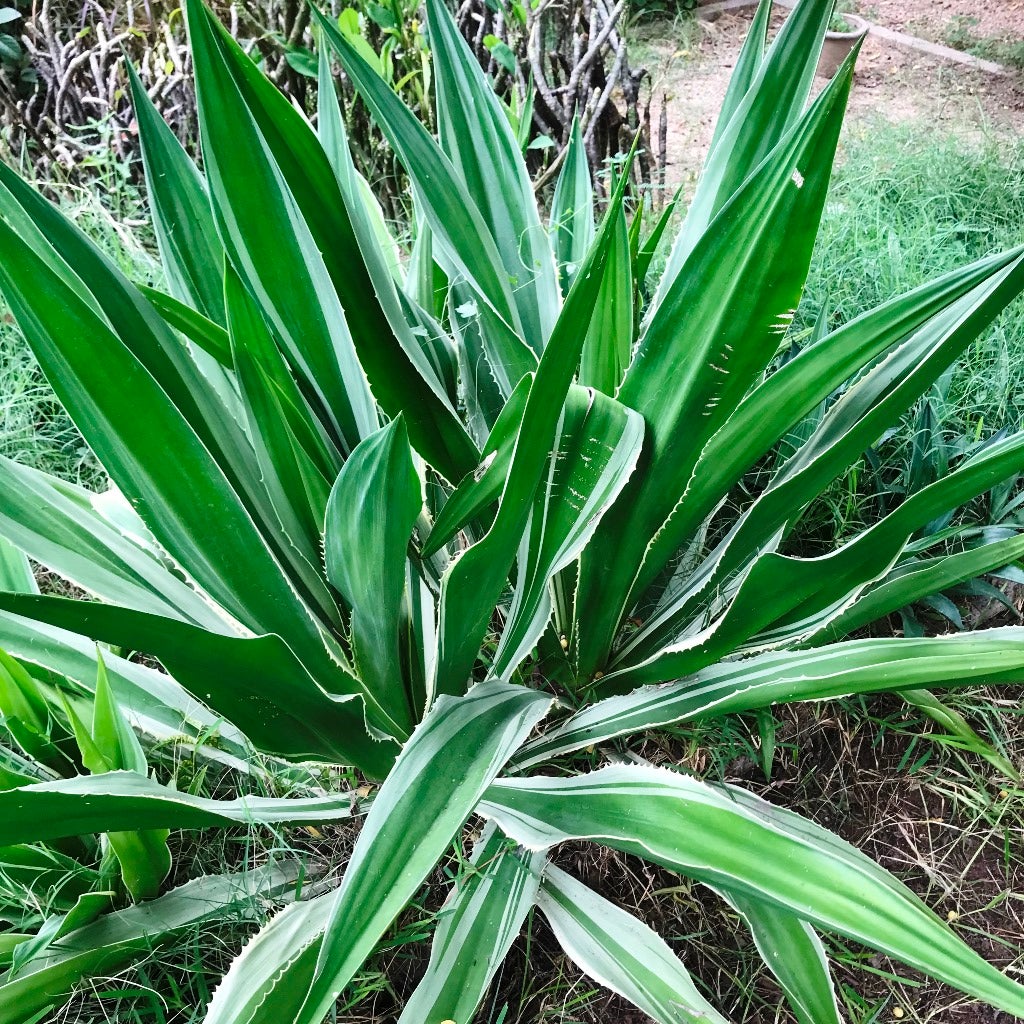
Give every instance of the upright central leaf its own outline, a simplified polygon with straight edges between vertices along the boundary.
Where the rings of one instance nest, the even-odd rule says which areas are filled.
[[[325,556],[328,577],[352,609],[351,632],[357,671],[365,684],[408,734],[424,709],[412,706],[410,693],[404,685],[399,646],[400,624],[406,580],[406,554],[414,524],[423,507],[422,487],[412,459],[404,420],[399,418],[360,444],[342,468],[329,498],[324,532]]]

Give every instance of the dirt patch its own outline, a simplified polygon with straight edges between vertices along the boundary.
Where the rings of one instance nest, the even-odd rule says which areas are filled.
[[[995,76],[908,50],[868,36],[859,60],[845,128],[846,132],[868,130],[877,117],[894,122],[924,122],[971,142],[994,134],[1024,132],[1024,75]],[[649,68],[652,87],[652,124],[658,124],[663,103],[667,105],[666,185],[670,188],[694,183],[713,135],[716,119],[754,10],[750,7],[719,15],[715,20],[639,25],[632,43],[633,63]],[[776,13],[772,24],[777,29],[786,14]],[[915,5],[922,9],[936,5],[921,0]],[[1016,1],[994,7],[1014,7]],[[893,20],[887,27],[902,27]]]
[[[850,5],[870,20],[882,25],[939,42],[947,42],[950,29],[960,24],[969,25],[978,37],[1019,40],[1024,38],[1024,0],[862,0],[858,5]]]

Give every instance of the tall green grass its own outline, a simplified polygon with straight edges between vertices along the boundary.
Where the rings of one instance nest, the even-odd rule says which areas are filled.
[[[0,300],[0,454],[95,489],[105,487],[106,477],[71,420],[60,406],[5,305]],[[155,243],[139,189],[124,176],[103,165],[97,167],[95,186],[89,189],[51,182],[48,189],[60,195],[64,211],[104,250],[133,281],[156,284],[161,273],[155,254]]]
[[[942,132],[923,122],[896,125],[880,119],[858,123],[845,137],[800,309],[794,321],[794,338],[806,338],[819,314],[827,317],[831,328],[847,321],[886,299],[974,259],[1024,242],[1024,140],[986,134],[969,142],[954,131]],[[917,405],[896,422],[862,462],[829,488],[804,516],[825,545],[856,530],[899,499],[914,479],[915,440],[920,454],[942,458],[937,449],[954,456],[1005,427],[1016,428],[1024,417],[1024,301],[1012,303],[923,401],[931,401],[938,430],[922,436]]]
[[[1024,242],[1024,140],[992,136],[973,143],[925,124],[893,125],[881,120],[859,125],[847,136],[823,220],[799,316],[806,326],[824,309],[834,327],[898,293],[971,260]],[[950,390],[952,427],[970,428],[980,415],[993,427],[1019,415],[1024,406],[1024,302],[1017,301],[983,334],[957,367]]]

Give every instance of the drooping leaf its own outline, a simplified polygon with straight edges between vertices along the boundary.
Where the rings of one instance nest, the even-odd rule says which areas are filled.
[[[344,820],[352,816],[352,795],[298,798],[242,797],[222,802],[167,788],[134,772],[118,771],[96,776],[79,776],[0,792],[0,846],[97,833],[138,829],[193,829],[241,824],[292,823],[323,823]]]
[[[615,766],[570,779],[542,778],[500,780],[491,786],[479,809],[513,838],[535,850],[568,840],[590,839],[641,857],[695,879],[781,907],[824,930],[834,931],[882,952],[1007,1012],[1024,1016],[1024,988],[980,957],[910,890],[853,847],[808,820],[731,786],[713,786],[663,769]]]
[[[260,749],[294,760],[317,759],[357,764],[374,777],[385,774],[397,751],[393,743],[373,741],[367,734],[360,701],[349,699],[359,686],[338,664],[328,678],[333,685],[349,688],[349,696],[329,694],[312,679],[279,636],[271,634],[246,638],[210,633],[187,624],[121,608],[50,597],[0,594],[0,609],[86,635],[95,640],[141,649],[158,657],[182,686],[228,719]]]
[[[642,922],[556,867],[546,868],[538,903],[564,951],[588,976],[627,999],[659,1024],[727,1024],[726,1019],[711,1006],[698,990],[683,965],[664,940]]]
[[[819,937],[805,921],[775,905],[722,890],[717,890],[740,915],[750,930],[763,961],[779,982],[799,1024],[842,1024],[827,955]]]
[[[151,545],[146,546],[106,518],[100,509],[103,498],[83,488],[0,456],[0,488],[8,497],[0,511],[0,533],[41,564],[102,600],[190,622],[215,631],[224,631],[229,627],[203,597],[171,571]]]
[[[243,918],[255,916],[262,899],[282,894],[294,885],[295,868],[271,866],[247,872],[199,877],[155,900],[108,915],[63,937],[40,958],[30,962],[16,978],[0,978],[0,1017],[13,1024],[39,1019],[38,1014],[67,995],[83,977],[111,972],[141,956],[150,955],[154,945],[168,935],[219,916],[234,915]]]

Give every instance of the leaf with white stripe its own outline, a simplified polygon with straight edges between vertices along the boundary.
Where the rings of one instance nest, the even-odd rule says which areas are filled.
[[[424,1021],[449,1021],[458,1024],[472,1024],[475,1012],[520,930],[534,902],[546,856],[541,853],[528,853],[518,849],[491,824],[474,849],[465,874],[440,912],[425,975],[404,1008],[398,1024],[419,1024]]]
[[[204,1018],[204,1024],[276,1024],[295,1019],[309,990],[324,931],[330,917],[335,893],[330,892],[305,902],[293,903],[275,916],[249,941],[233,962],[214,993]]]
[[[845,935],[1009,1013],[1024,1017],[1024,988],[979,956],[910,890],[859,851],[816,824],[731,786],[713,786],[686,776],[655,768],[614,766],[574,778],[503,779],[490,787],[478,810],[516,840],[535,850],[566,841],[589,840],[638,856],[688,877],[777,905],[821,929]]]
[[[715,889],[743,919],[750,931],[763,961],[779,982],[799,1024],[842,1024],[826,952],[817,934],[808,923],[775,905],[723,890]]]
[[[410,738],[374,801],[348,865],[328,924],[310,993],[294,1024],[319,1024],[389,926],[407,904],[476,807],[480,797],[551,704],[549,696],[498,681],[477,685],[464,698],[440,698]]]
[[[599,391],[574,385],[568,392],[545,475],[541,481],[518,549],[516,582],[507,622],[492,670],[500,677],[515,668],[529,653],[547,626],[552,610],[551,584],[556,575],[573,563],[595,532],[602,517],[624,488],[639,459],[644,435],[644,421],[638,414]]]
[[[605,987],[624,997],[660,1024],[727,1024],[726,1019],[714,1009],[700,993],[682,963],[664,940],[643,922],[615,905],[560,869],[551,866],[546,869],[537,902],[566,954],[585,973]]]
[[[747,711],[800,700],[820,700],[857,693],[927,687],[956,687],[1016,681],[1024,670],[1024,627],[1004,627],[973,634],[954,634],[937,638],[873,638],[837,643],[821,649],[791,652],[772,652],[712,666],[675,683],[645,687],[592,704],[549,733],[527,744],[513,762],[521,768],[618,737],[703,718]]]

